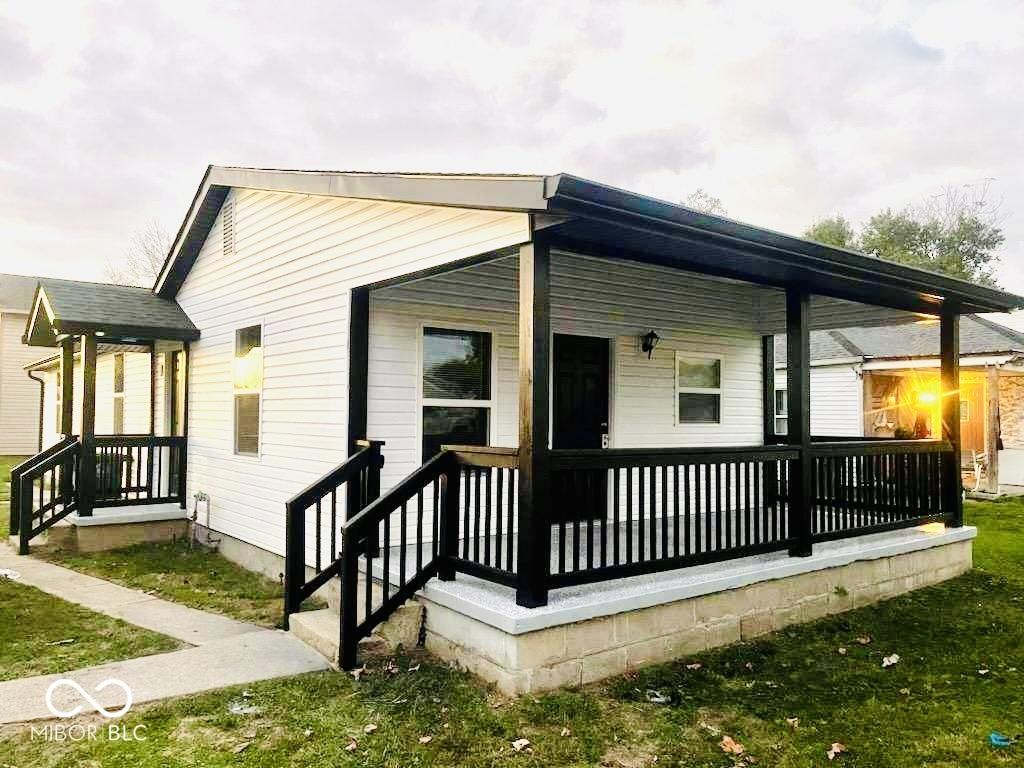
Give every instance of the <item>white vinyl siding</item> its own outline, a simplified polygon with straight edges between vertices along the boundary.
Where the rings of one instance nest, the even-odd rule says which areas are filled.
[[[281,555],[284,550],[284,502],[345,459],[347,452],[347,340],[349,288],[511,246],[529,239],[526,214],[470,210],[234,189],[234,251],[225,255],[218,218],[176,299],[202,333],[190,347],[188,496],[202,490],[210,496],[208,523],[212,528]],[[233,454],[232,407],[232,364],[235,328],[262,323],[264,351],[263,411],[260,457]],[[414,455],[417,430],[414,425],[403,433],[405,450]],[[415,377],[407,401],[415,409]],[[403,443],[384,447],[390,462],[391,449],[402,451]],[[415,345],[409,361],[415,371]]]
[[[0,455],[34,455],[38,450],[39,427],[39,407],[40,385],[29,377],[23,366],[30,362],[40,359],[52,353],[53,349],[23,345],[21,341],[27,322],[27,314],[0,311]],[[44,442],[46,433],[44,422]]]
[[[812,367],[810,376],[811,390],[811,427],[812,435],[832,436],[861,436],[863,432],[863,389],[862,380],[855,365],[843,365]]]

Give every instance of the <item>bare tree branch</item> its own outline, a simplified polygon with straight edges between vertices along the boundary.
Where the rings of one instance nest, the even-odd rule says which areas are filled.
[[[144,228],[133,235],[120,263],[116,264],[108,260],[105,269],[105,276],[108,281],[117,284],[150,287],[154,284],[169,249],[171,240],[169,235],[159,222],[152,221]]]

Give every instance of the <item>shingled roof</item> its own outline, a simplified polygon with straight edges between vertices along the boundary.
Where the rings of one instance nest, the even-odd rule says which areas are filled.
[[[30,276],[9,274],[0,274],[0,311],[10,311],[29,312],[31,308],[35,291],[39,278]]]
[[[940,351],[938,322],[929,322],[904,325],[867,328],[857,327],[810,332],[811,362],[852,358],[875,359],[937,357]],[[967,314],[960,318],[960,350],[962,355],[975,355],[1005,353],[1024,353],[1024,334],[974,314]],[[785,336],[775,336],[775,357],[777,367],[786,363]]]
[[[175,300],[159,297],[147,288],[47,278],[40,278],[39,283],[39,294],[26,334],[27,343],[53,346],[55,333],[64,334],[102,333],[112,339],[135,340],[193,340],[199,338],[199,331]]]

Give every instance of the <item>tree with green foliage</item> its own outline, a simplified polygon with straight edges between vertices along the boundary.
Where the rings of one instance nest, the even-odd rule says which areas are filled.
[[[845,217],[837,216],[819,220],[805,231],[804,237],[829,245],[859,250],[887,260],[938,272],[979,284],[996,287],[995,269],[999,260],[998,250],[1005,241],[998,215],[997,207],[987,201],[989,184],[987,180],[982,186],[949,187],[923,205],[907,207],[901,210],[886,209],[872,216],[857,233]]]

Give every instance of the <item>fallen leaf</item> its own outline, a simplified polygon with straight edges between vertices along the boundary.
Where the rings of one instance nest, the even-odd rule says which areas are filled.
[[[671,697],[663,694],[659,691],[652,689],[648,689],[646,692],[646,697],[649,703],[664,705],[670,703]]]
[[[363,674],[367,672],[365,664],[364,666],[351,670],[350,674],[354,679],[358,681]]]
[[[978,674],[982,676],[989,674],[990,669],[985,668],[981,668],[983,669],[978,669]]]
[[[413,673],[419,671],[421,666],[420,664],[415,664],[417,665],[411,666],[407,670],[409,673]]]
[[[698,722],[698,727],[699,727],[709,732],[711,735],[716,736],[720,735],[721,731],[718,727],[703,721]]]
[[[309,737],[313,734],[313,730],[309,728],[308,728],[304,730],[304,736]]]
[[[520,752],[530,747],[531,743],[528,739],[521,738],[512,742],[512,747],[516,752]]]
[[[686,669],[694,671],[698,670],[702,668],[702,663],[693,663],[685,665]]]
[[[432,736],[429,735],[419,736],[418,742],[421,744],[429,744],[432,740]]]
[[[569,737],[571,734],[571,730],[567,727],[563,727],[560,734],[563,737]]]
[[[799,721],[800,723],[799,717],[792,717],[790,718],[786,718],[786,721],[789,726],[795,730],[799,727]]]
[[[856,638],[856,643],[863,645],[867,645],[871,644],[872,640],[871,635],[864,635]]]
[[[841,655],[845,656],[847,653],[847,648],[843,647],[839,647],[837,650],[838,654]]]
[[[371,734],[375,732],[378,728],[377,724],[370,723],[365,726],[363,730],[365,734]]]
[[[723,735],[723,736],[720,742],[720,747],[726,754],[740,755],[744,754],[745,748],[741,743],[737,742],[728,735]]]
[[[910,695],[911,692],[909,688],[901,688],[899,691],[900,694],[905,695]]]
[[[894,653],[888,656],[885,656],[882,661],[882,667],[884,668],[892,666],[896,664],[900,661],[900,656]]]
[[[833,742],[831,747],[827,752],[827,756],[830,761],[835,759],[838,755],[847,751],[847,747],[843,744],[839,742]]]
[[[754,666],[752,662],[747,662],[744,667],[748,670],[753,670]]]
[[[345,751],[351,752],[356,750],[358,748],[358,744],[355,740],[351,740],[345,747]]]
[[[77,640],[74,638],[69,638],[65,639],[59,640],[47,643],[48,646],[60,646],[73,644]]]

